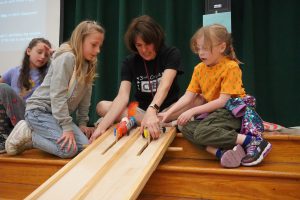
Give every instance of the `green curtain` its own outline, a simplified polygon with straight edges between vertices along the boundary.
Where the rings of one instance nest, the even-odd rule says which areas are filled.
[[[244,85],[248,93],[256,97],[257,101],[257,110],[264,120],[281,124],[285,126],[293,126],[300,125],[300,105],[300,91],[298,82],[300,74],[300,62],[298,58],[300,54],[300,44],[299,40],[300,32],[300,14],[297,10],[300,5],[300,0],[280,0],[276,1],[266,0],[231,0],[232,22],[232,34],[237,55],[242,62],[243,77]],[[199,61],[198,56],[192,53],[189,47],[189,41],[194,32],[202,25],[202,17],[205,13],[205,0],[77,0],[64,0],[63,17],[63,41],[68,40],[73,29],[80,21],[88,19],[98,21],[106,30],[106,35],[101,54],[98,58],[99,62],[97,71],[98,77],[95,82],[92,99],[92,105],[90,111],[91,122],[96,121],[95,107],[98,101],[105,99],[112,100],[117,93],[120,82],[120,64],[125,56],[129,53],[125,47],[123,37],[128,25],[133,18],[143,14],[151,15],[164,29],[166,33],[167,44],[176,46],[181,50],[185,74],[180,77],[181,93],[183,94],[189,82],[194,67]]]

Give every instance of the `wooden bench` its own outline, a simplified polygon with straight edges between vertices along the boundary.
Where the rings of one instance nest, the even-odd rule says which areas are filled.
[[[300,135],[266,132],[263,136],[272,143],[273,147],[271,152],[263,162],[262,164],[254,167],[241,167],[234,169],[225,169],[221,167],[215,157],[196,147],[183,138],[181,134],[178,134],[170,146],[175,147],[182,147],[182,151],[167,151],[157,168],[148,181],[138,199],[163,199],[167,200],[180,199],[246,199],[300,199]],[[11,157],[5,154],[0,154],[0,199],[22,199],[28,195],[57,171],[71,160],[61,159],[46,153],[34,149],[17,156]]]

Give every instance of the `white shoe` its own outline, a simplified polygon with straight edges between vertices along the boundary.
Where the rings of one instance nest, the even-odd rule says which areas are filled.
[[[16,155],[22,153],[24,150],[28,149],[28,144],[32,143],[32,132],[30,128],[28,126],[25,120],[22,120],[18,122],[8,137],[5,144],[5,147],[7,154],[12,155]]]

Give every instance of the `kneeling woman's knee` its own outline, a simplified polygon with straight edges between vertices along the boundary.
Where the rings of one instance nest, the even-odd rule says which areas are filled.
[[[96,111],[99,116],[103,116],[107,113],[107,109],[109,108],[106,108],[110,105],[108,105],[108,101],[101,101],[97,104],[96,109]]]

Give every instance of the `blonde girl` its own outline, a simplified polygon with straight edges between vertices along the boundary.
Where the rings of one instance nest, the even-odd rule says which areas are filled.
[[[88,144],[88,137],[95,129],[87,127],[89,109],[92,90],[92,83],[95,76],[97,58],[104,40],[104,29],[94,21],[82,21],[74,30],[69,41],[60,46],[60,47],[54,55],[52,63],[43,83],[34,93],[30,99],[28,99],[26,107],[25,120],[32,131],[23,131],[23,134],[18,134],[18,127],[15,128],[6,143],[6,149],[9,154],[17,154],[23,151],[26,144],[32,142],[34,147],[63,158],[70,158],[75,156],[83,149],[83,145]],[[73,122],[71,114],[76,110],[78,126]],[[20,127],[24,126],[25,122],[21,121]]]
[[[182,132],[185,137],[192,142],[201,147],[205,147],[207,151],[217,156],[221,161],[221,165],[225,167],[237,167],[241,164],[248,166],[259,164],[271,149],[271,144],[257,135],[251,134],[239,134],[242,123],[242,117],[234,117],[230,110],[225,108],[229,100],[237,98],[243,100],[246,96],[242,81],[242,73],[238,64],[240,63],[236,56],[232,43],[231,34],[229,34],[224,26],[216,24],[200,28],[191,39],[191,50],[198,55],[201,61],[195,68],[189,85],[186,92],[173,107],[164,113],[160,114],[163,123],[177,118],[177,124],[183,126]],[[246,149],[247,154],[246,156],[243,147]],[[197,120],[191,121],[192,117]]]

